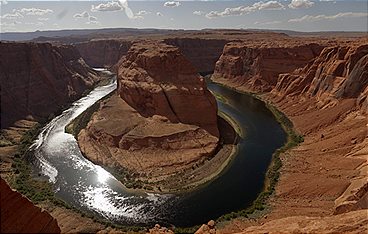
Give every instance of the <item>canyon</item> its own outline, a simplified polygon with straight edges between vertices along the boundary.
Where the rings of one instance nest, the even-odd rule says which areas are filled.
[[[194,67],[181,53],[178,48],[162,43],[151,41],[134,43],[126,55],[118,63],[118,71],[117,75],[118,83],[117,93],[101,103],[98,111],[93,114],[86,128],[81,130],[78,136],[78,142],[82,151],[86,157],[96,163],[112,168],[125,174],[124,182],[136,184],[138,188],[150,188],[156,191],[171,191],[171,187],[183,190],[187,185],[204,179],[205,173],[195,175],[192,168],[201,167],[196,170],[201,171],[202,164],[213,163],[211,159],[226,156],[223,147],[219,145],[220,134],[218,125],[217,108],[214,96],[207,90],[204,79],[200,77]],[[193,179],[186,179],[186,174]],[[210,175],[213,170],[207,170]]]
[[[82,41],[71,45],[60,45],[45,43],[0,43],[1,55],[9,53],[9,64],[1,64],[2,97],[3,91],[14,90],[2,98],[2,126],[9,126],[19,119],[36,120],[41,117],[46,117],[65,104],[79,97],[99,80],[99,75],[87,65],[101,67],[111,67],[117,72],[118,92],[98,103],[98,109],[84,129],[77,136],[81,151],[93,162],[113,168],[119,167],[130,168],[135,176],[122,182],[139,184],[138,188],[159,192],[186,187],[182,180],[188,180],[192,187],[204,174],[184,174],[195,165],[200,166],[209,158],[216,157],[221,136],[221,124],[216,115],[217,108],[214,99],[197,73],[212,73],[211,80],[239,91],[256,94],[259,98],[282,111],[292,122],[296,131],[304,137],[304,142],[280,155],[282,163],[279,180],[274,193],[269,199],[267,212],[256,219],[239,218],[200,229],[197,233],[212,233],[214,229],[219,233],[305,232],[366,232],[368,201],[367,165],[368,145],[367,139],[368,77],[368,37],[348,38],[291,37],[281,33],[219,30],[210,32],[192,32],[187,35],[153,35],[154,41],[146,42],[145,36],[140,35],[132,39],[114,38]],[[26,54],[20,58],[26,58],[21,64],[28,64],[27,69],[21,70],[11,66],[17,58],[11,56],[14,47]],[[34,86],[43,90],[63,90],[63,92],[38,93],[34,91]],[[233,145],[229,144],[219,154],[229,154]],[[163,229],[153,228],[150,233],[161,233]],[[26,84],[27,95],[19,91]],[[126,160],[119,159],[118,155],[125,155]],[[55,59],[45,61],[43,57]],[[64,74],[57,78],[53,74]],[[179,171],[185,173],[174,176]],[[61,67],[66,70],[54,70]]]

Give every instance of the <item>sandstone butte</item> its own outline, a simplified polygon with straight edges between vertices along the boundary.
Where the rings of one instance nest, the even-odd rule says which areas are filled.
[[[1,215],[1,233],[60,233],[61,231],[56,220],[48,213],[40,208],[36,206],[28,199],[17,192],[12,190],[6,182],[0,177],[0,185],[1,195],[0,199]]]
[[[15,121],[23,119],[30,119],[37,120],[48,118],[49,115],[60,110],[65,106],[78,98],[88,89],[92,87],[100,78],[96,72],[86,64],[74,46],[68,45],[52,45],[48,43],[24,43],[0,42],[0,50],[1,62],[0,71],[1,93],[1,128],[6,128],[12,125]]]
[[[153,187],[160,186],[159,190],[169,188],[170,181],[177,187],[186,181],[177,174],[191,172],[196,167],[214,156],[217,151],[219,140],[219,133],[217,121],[217,105],[214,97],[207,89],[203,78],[199,76],[196,70],[177,48],[166,44],[150,41],[133,44],[126,56],[119,61],[117,94],[102,102],[99,109],[92,117],[86,128],[79,133],[78,140],[82,152],[93,162],[128,173],[130,178],[136,180],[133,182]],[[124,181],[129,185],[132,181]]]

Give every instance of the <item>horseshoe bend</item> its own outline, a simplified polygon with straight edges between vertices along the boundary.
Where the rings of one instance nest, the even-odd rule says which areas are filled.
[[[117,81],[117,92],[109,98],[101,102],[98,111],[94,113],[86,127],[80,131],[77,137],[79,145],[85,156],[94,162],[112,168],[116,171],[129,172],[123,179],[129,187],[140,188],[149,188],[155,192],[182,190],[190,185],[206,179],[206,175],[215,173],[221,165],[233,151],[231,143],[235,142],[236,135],[227,122],[217,116],[217,105],[214,97],[207,88],[204,79],[198,74],[193,66],[180,52],[178,48],[162,43],[148,41],[133,44],[126,55],[118,62]],[[231,135],[226,144],[220,143],[220,136],[218,123],[222,125],[220,129]],[[207,167],[205,172],[201,171],[203,166]],[[214,160],[215,165],[211,165]]]
[[[0,168],[1,178],[1,232],[46,233],[340,233],[366,233],[368,222],[368,184],[367,180],[368,140],[368,39],[367,32],[326,31],[304,32],[285,30],[207,29],[198,30],[111,28],[101,29],[97,25],[95,29],[22,32],[1,32],[0,52],[1,108]],[[93,11],[71,17],[77,22],[94,20],[93,15],[105,14],[101,7],[122,7],[120,2],[112,1],[93,6]],[[272,0],[268,5],[251,5],[253,10],[245,15],[251,15],[279,2],[287,13],[300,6]],[[324,20],[330,24],[336,19],[348,22],[349,14],[334,17],[299,20],[315,27],[323,27],[311,23]],[[225,11],[204,15],[198,11],[192,16],[205,17],[209,21],[232,19]],[[166,17],[167,12],[158,14],[134,12],[137,21],[152,17]],[[14,3],[14,16],[3,15],[1,20],[21,14],[24,18],[33,17],[18,9],[16,3],[9,2],[5,11]],[[184,3],[168,2],[165,9],[184,9]],[[308,9],[324,4],[334,4],[329,2],[313,2]],[[358,22],[363,16],[355,13],[353,18]],[[336,7],[349,8],[338,1]]]

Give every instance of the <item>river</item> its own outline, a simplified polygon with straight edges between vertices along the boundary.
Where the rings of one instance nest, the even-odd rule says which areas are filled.
[[[80,210],[121,225],[151,225],[155,223],[185,227],[203,223],[227,213],[245,208],[251,204],[263,187],[265,173],[272,158],[273,152],[284,144],[286,136],[280,125],[262,102],[246,94],[242,94],[214,83],[208,83],[208,89],[222,96],[221,100],[217,100],[219,109],[236,121],[245,135],[239,140],[237,153],[227,168],[217,178],[193,192],[181,195],[164,195],[145,193],[133,193],[129,191],[107,171],[83,157],[80,151],[76,139],[71,135],[64,132],[65,126],[76,117],[97,101],[116,89],[116,81],[111,84],[95,88],[88,95],[73,103],[71,107],[55,118],[45,126],[32,147],[32,162],[35,172],[44,176],[54,184],[56,196]]]

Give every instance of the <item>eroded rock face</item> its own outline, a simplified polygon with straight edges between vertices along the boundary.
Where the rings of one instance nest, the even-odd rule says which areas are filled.
[[[1,127],[5,128],[13,123],[17,120],[27,118],[45,118],[68,103],[80,97],[86,89],[91,88],[95,82],[99,81],[99,76],[85,63],[76,49],[72,46],[60,45],[62,46],[55,46],[48,43],[6,43],[0,42],[0,57],[1,105]]]
[[[87,42],[83,42],[75,44],[76,47],[88,65],[92,67],[110,67],[116,64],[122,56],[126,55],[131,45],[130,41],[121,40],[105,39],[99,40],[92,40]]]
[[[344,99],[353,98],[357,98],[357,104],[363,107],[367,107],[368,65],[368,44],[349,46],[337,46],[325,48],[317,58],[309,64],[304,67],[289,74],[284,74],[280,75],[279,80],[273,92],[283,95],[288,95],[293,96],[303,94],[312,97],[316,97],[321,104],[325,105],[329,102]]]
[[[225,44],[229,42],[229,40],[223,39],[210,39],[188,38],[182,38],[179,37],[175,38],[169,38],[164,40],[165,43],[171,45],[178,47],[185,57],[191,62],[198,72],[205,73],[210,73],[214,71],[215,65],[217,61],[221,55]]]
[[[270,91],[273,86],[277,83],[278,75],[282,73],[290,72],[298,68],[305,66],[309,61],[317,56],[323,47],[315,43],[290,45],[286,44],[273,44],[269,42],[266,44],[258,44],[254,45],[241,42],[231,42],[226,45],[220,58],[217,62],[213,76],[213,79],[226,79],[243,86],[247,86],[251,89],[257,91]]]
[[[0,188],[1,194],[0,198],[1,212],[1,217],[0,221],[1,227],[1,233],[60,233],[61,231],[56,220],[48,213],[40,208],[36,206],[30,201],[19,193],[11,189],[4,180],[0,178]]]
[[[126,57],[121,60],[118,75],[118,93],[127,103],[139,112],[142,116],[147,117],[155,115],[164,116],[174,123],[181,123],[199,126],[215,136],[219,136],[217,125],[217,106],[214,96],[207,89],[203,78],[200,77],[195,69],[191,64],[181,53],[178,48],[160,43],[148,42],[133,44]]]

